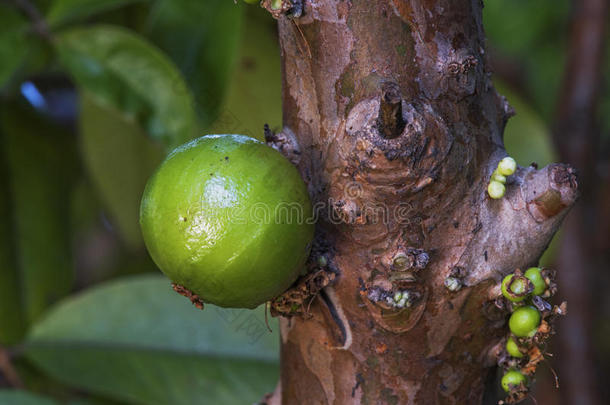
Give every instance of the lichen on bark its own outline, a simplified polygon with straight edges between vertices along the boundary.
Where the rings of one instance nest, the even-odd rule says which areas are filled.
[[[504,274],[535,264],[577,196],[575,174],[566,165],[551,165],[542,169],[521,166],[509,180],[505,197],[494,201],[485,193],[488,181],[499,160],[506,155],[502,139],[503,128],[513,111],[493,87],[486,59],[480,0],[307,0],[299,19],[277,12],[283,68],[284,133],[295,135],[299,152],[298,167],[316,204],[327,207],[318,224],[318,238],[323,238],[337,276],[308,308],[308,317],[281,318],[281,383],[272,400],[287,404],[313,403],[328,404],[445,404],[480,403],[488,373],[495,364],[498,347],[507,334],[506,314],[488,310]],[[444,283],[449,276],[458,284],[450,290]]]

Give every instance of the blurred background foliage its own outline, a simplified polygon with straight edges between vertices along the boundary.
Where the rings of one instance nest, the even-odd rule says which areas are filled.
[[[0,405],[40,404],[235,404],[254,403],[274,388],[278,375],[278,332],[276,322],[270,323],[274,333],[268,333],[261,307],[256,311],[223,310],[210,306],[201,313],[171,290],[146,253],[138,226],[139,199],[147,178],[170,149],[202,133],[241,133],[262,139],[265,122],[277,130],[281,125],[280,58],[274,21],[261,8],[227,0],[5,0],[0,2],[0,289]],[[557,159],[548,134],[564,66],[570,9],[568,0],[486,0],[484,18],[496,86],[518,113],[506,126],[506,147],[522,166],[534,161],[543,166]],[[610,131],[609,92],[605,90],[600,117],[606,137]],[[542,261],[552,263],[554,254],[551,248]]]

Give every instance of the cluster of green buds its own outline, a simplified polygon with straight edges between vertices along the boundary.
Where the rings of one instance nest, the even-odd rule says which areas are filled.
[[[393,296],[387,298],[387,303],[396,308],[409,308],[412,303],[410,299],[410,294],[408,290],[399,291],[395,292]]]
[[[546,303],[541,297],[548,298],[554,293],[554,284],[548,275],[548,271],[537,267],[533,267],[522,273],[519,269],[503,278],[501,286],[502,295],[511,303],[507,305],[512,311],[508,322],[510,331],[505,348],[509,358],[508,368],[501,381],[502,387],[515,401],[527,394],[528,379],[522,370],[535,370],[535,368],[520,369],[516,367],[528,358],[528,364],[536,362],[531,357],[531,353],[540,353],[534,346],[539,339],[538,334],[545,335],[546,328],[541,325],[543,316],[541,312],[548,314],[551,309],[550,304]]]
[[[517,166],[516,161],[511,157],[505,157],[499,162],[497,167],[492,174],[489,183],[487,190],[490,197],[494,199],[499,199],[503,197],[505,193],[505,185],[507,177],[515,173]]]

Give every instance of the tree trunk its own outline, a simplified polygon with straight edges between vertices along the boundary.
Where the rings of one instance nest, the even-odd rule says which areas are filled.
[[[493,201],[486,193],[489,177],[505,153],[502,138],[503,128],[512,111],[505,99],[494,91],[487,65],[481,13],[482,2],[475,0],[307,0],[301,17],[292,19],[276,10],[283,65],[284,134],[295,134],[300,153],[295,160],[307,184],[319,216],[314,252],[337,274],[333,284],[323,289],[302,317],[281,318],[281,386],[274,396],[284,404],[481,404],[487,378],[508,333],[507,314],[494,305],[503,275],[535,265],[577,195],[573,171],[566,165],[520,168],[508,179],[505,198]],[[282,12],[291,6],[286,0]],[[270,0],[263,3],[271,11]]]

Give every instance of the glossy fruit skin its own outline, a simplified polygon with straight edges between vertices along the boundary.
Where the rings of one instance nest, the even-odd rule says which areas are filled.
[[[523,353],[520,352],[519,347],[515,340],[511,337],[509,337],[506,344],[506,349],[509,355],[516,358],[522,358],[524,357]]]
[[[518,279],[513,282],[514,274],[508,274],[503,280],[501,285],[501,289],[504,296],[508,299],[513,302],[519,302],[524,300],[527,296],[527,290],[528,286],[526,280],[522,278]],[[509,285],[510,287],[510,293],[509,290]]]
[[[532,267],[527,270],[524,274],[525,277],[531,281],[534,286],[533,295],[539,295],[543,294],[547,287],[546,283],[541,273],[541,269],[536,267]]]
[[[314,231],[311,203],[305,186],[296,168],[278,152],[259,141],[242,135],[210,135],[198,138],[172,151],[147,183],[141,203],[140,223],[146,245],[155,263],[172,281],[182,285],[201,297],[202,301],[225,307],[253,308],[279,295],[295,281],[308,256]]]
[[[510,392],[512,386],[517,387],[522,383],[526,383],[526,377],[520,372],[516,370],[510,370],[501,378],[501,386],[506,392]]]
[[[536,332],[540,322],[541,318],[540,314],[537,309],[532,306],[525,306],[516,309],[512,314],[509,320],[509,327],[512,333],[518,337],[524,337],[533,336]]]

